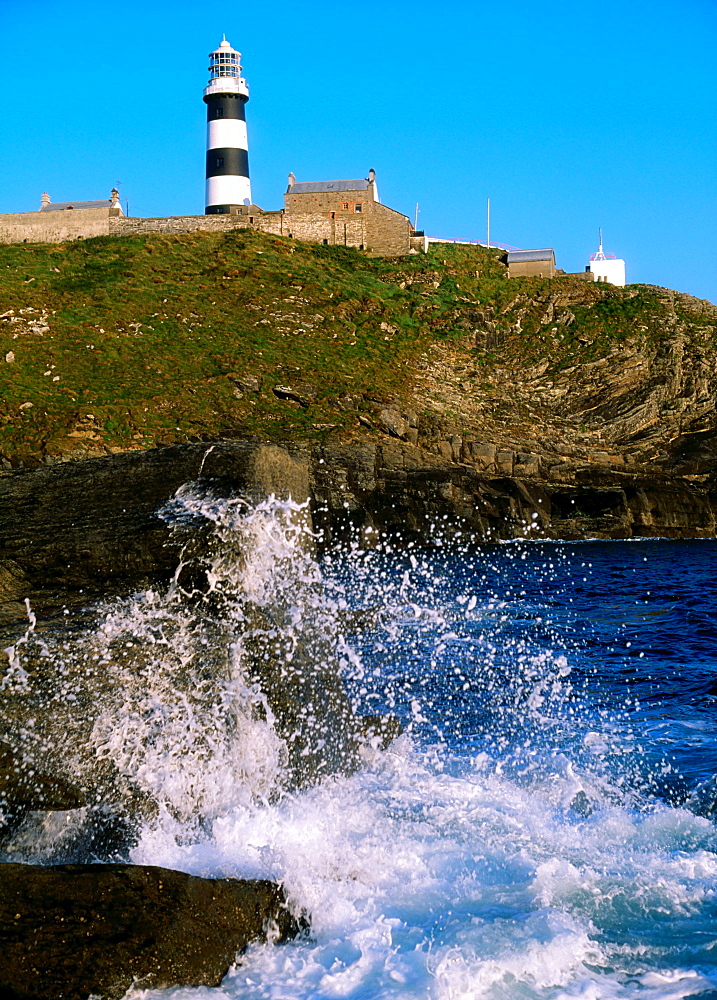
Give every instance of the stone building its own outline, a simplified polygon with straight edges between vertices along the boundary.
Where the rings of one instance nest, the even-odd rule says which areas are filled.
[[[49,194],[43,193],[39,211],[34,212],[0,215],[0,243],[31,242],[63,242],[69,240],[110,234],[110,220],[123,217],[118,189],[113,189],[109,199],[105,200],[52,203]]]
[[[396,256],[408,253],[412,249],[413,227],[408,217],[382,204],[379,200],[375,172],[371,169],[366,179],[306,182],[297,182],[293,174],[289,174],[289,182],[284,198],[283,223],[285,234],[299,239],[316,241],[328,245],[352,246],[378,255]]]

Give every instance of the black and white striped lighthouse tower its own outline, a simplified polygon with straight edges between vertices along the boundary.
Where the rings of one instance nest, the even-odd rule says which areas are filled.
[[[248,147],[245,117],[245,107],[249,94],[246,82],[241,76],[240,54],[224,39],[217,49],[210,54],[210,80],[203,97],[207,107],[207,134],[205,214],[232,214],[240,206],[251,205],[251,193],[248,164]]]

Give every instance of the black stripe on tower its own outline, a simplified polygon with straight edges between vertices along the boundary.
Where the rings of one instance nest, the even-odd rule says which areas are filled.
[[[248,154],[247,150],[232,147],[209,149],[206,154],[206,177],[226,175],[232,175],[249,178]]]
[[[207,121],[215,120],[224,118],[229,119],[236,119],[245,121],[245,103],[247,98],[242,95],[231,95],[209,95],[204,97],[204,100],[207,104]]]

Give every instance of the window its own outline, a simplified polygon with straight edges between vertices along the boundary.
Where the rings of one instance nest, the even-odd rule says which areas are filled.
[[[361,213],[362,211],[362,204],[360,203],[356,203],[354,207],[354,211],[357,213]]]
[[[348,210],[349,208],[349,204],[347,203],[343,203],[342,208],[344,210]]]
[[[218,106],[215,110],[215,118],[223,118],[224,114],[224,109]]]
[[[333,220],[335,220],[336,213],[335,212],[331,212],[330,214],[330,218]]]
[[[219,169],[220,168],[224,166],[224,157],[220,156],[219,156],[217,157],[216,158],[216,165]]]
[[[326,245],[328,245],[328,239],[324,238],[323,240],[323,244]]]

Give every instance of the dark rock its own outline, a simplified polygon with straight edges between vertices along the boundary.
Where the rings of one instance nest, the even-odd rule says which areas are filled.
[[[92,996],[119,1000],[130,987],[161,989],[179,985],[218,986],[239,953],[253,940],[285,941],[296,936],[307,922],[290,914],[282,888],[264,880],[205,879],[162,868],[125,865],[70,865],[51,867],[7,864],[0,866],[0,994],[4,1000],[83,1000]]]
[[[529,534],[549,538],[574,539],[595,537],[624,538],[639,536],[684,537],[714,537],[717,524],[717,490],[708,485],[657,472],[650,474],[629,470],[619,471],[595,465],[571,465],[570,482],[557,477],[547,478],[538,467],[538,475],[521,481],[519,470],[536,466],[517,461],[512,451],[463,440],[461,455],[472,459],[473,469],[454,462],[451,441],[439,440],[433,444],[440,457],[398,441],[370,450],[358,442],[353,446],[321,446],[314,453],[324,462],[313,466],[314,519],[327,541],[345,539],[350,529],[360,533],[365,527],[427,541],[439,522],[449,531],[468,532],[478,538],[512,538]]]
[[[22,669],[16,674],[6,657],[0,668],[4,689],[0,699],[0,738],[5,739],[7,766],[0,759],[7,826],[11,831],[28,811],[78,808],[86,802],[103,804],[110,812],[89,817],[95,829],[83,829],[79,841],[94,840],[90,855],[95,858],[105,840],[110,845],[100,859],[117,857],[116,819],[150,815],[154,803],[144,800],[132,776],[119,771],[111,756],[97,755],[92,735],[95,722],[103,712],[122,713],[123,700],[159,681],[165,670],[174,671],[171,687],[193,703],[198,685],[202,695],[195,711],[204,712],[211,697],[219,719],[230,672],[229,649],[236,636],[225,631],[224,590],[211,591],[207,576],[219,545],[208,525],[180,522],[174,527],[156,514],[182,483],[192,479],[213,495],[263,499],[270,493],[303,501],[309,496],[308,465],[300,450],[292,455],[283,448],[247,441],[160,451],[147,455],[123,456],[0,478],[0,536],[16,580],[23,573],[33,609],[51,623],[22,642]],[[270,633],[283,626],[286,608],[253,609],[247,604],[246,613],[258,626],[246,654],[246,673],[258,681],[275,718],[276,731],[287,743],[288,782],[303,786],[337,770],[352,770],[358,762],[353,714],[329,640],[307,622],[305,635],[291,634],[297,648],[279,650]],[[190,614],[196,624],[196,644],[180,664],[172,660],[172,642],[165,649],[136,635],[119,638],[104,652],[101,669],[95,669],[90,655],[60,653],[67,625],[91,638],[96,624],[91,608],[54,623],[52,615],[58,604],[122,592],[167,581],[181,560],[182,570],[175,582],[191,595],[177,611],[182,622]],[[28,620],[6,639],[17,642]],[[73,780],[83,787],[82,797],[73,797]],[[107,480],[113,473],[119,477],[115,490]],[[239,551],[231,553],[230,561],[242,558]],[[231,718],[227,718],[226,735],[231,733]]]
[[[226,655],[232,637],[221,633],[220,591],[208,596],[206,565],[192,556],[206,541],[199,527],[177,532],[156,513],[188,481],[222,496],[259,498],[271,493],[311,500],[313,525],[324,545],[359,539],[365,545],[384,534],[430,542],[438,524],[445,540],[462,531],[462,538],[701,537],[714,535],[717,495],[709,483],[680,479],[663,472],[620,470],[573,459],[568,479],[546,478],[544,473],[523,479],[511,473],[528,467],[536,452],[517,452],[454,435],[449,440],[436,436],[431,447],[443,446],[440,455],[391,437],[283,448],[252,440],[193,445],[98,458],[0,475],[0,564],[6,622],[16,615],[16,624],[4,625],[0,646],[16,643],[27,627],[27,598],[39,621],[33,640],[23,647],[30,685],[7,684],[9,664],[0,662],[4,690],[0,697],[0,740],[19,756],[29,778],[13,776],[15,763],[4,769],[7,821],[12,825],[28,811],[55,807],[76,792],[86,802],[113,808],[128,801],[135,811],[135,790],[122,782],[109,760],[98,760],[89,738],[99,705],[116,704],[115,668],[122,666],[125,676],[148,680],[157,675],[150,650],[133,641],[109,649],[102,668],[86,684],[80,664],[62,677],[52,658],[42,654],[43,641],[55,649],[69,621],[60,614],[62,629],[52,618],[67,603],[77,609],[70,619],[73,628],[90,627],[79,607],[97,598],[161,586],[172,578],[181,556],[184,568],[178,582],[195,593],[197,635],[204,635],[214,660],[206,652],[187,662],[182,682],[191,701],[197,676],[201,676],[201,658],[218,686],[227,677]],[[357,754],[354,722],[330,643],[312,635],[309,624],[293,660],[284,650],[270,649],[271,620],[257,631],[252,672],[274,713],[277,731],[287,741],[289,772],[299,785],[336,771],[356,767]],[[86,761],[57,754],[56,747],[75,748]],[[421,429],[439,433],[421,414]],[[54,647],[50,634],[57,627],[59,637]]]
[[[27,580],[21,568],[12,559],[6,559],[0,567],[0,605],[7,602],[15,602],[23,598],[28,588]]]
[[[33,761],[24,757],[9,746],[0,742],[0,844],[6,834],[16,827],[29,810],[62,811],[76,809],[85,805],[85,795],[61,777],[39,771]]]
[[[275,718],[275,727],[279,736],[287,742],[287,783],[294,787],[306,787],[335,772],[351,773],[358,765],[357,723],[327,636],[311,624],[296,642],[297,636],[282,638],[282,631],[272,619],[275,610],[254,608],[247,612],[251,627],[245,645],[253,670],[252,679],[258,683]]]
[[[379,414],[379,419],[384,429],[391,435],[398,438],[405,438],[406,434],[410,426],[407,420],[404,419],[398,411],[392,408],[383,408]]]
[[[317,386],[306,382],[294,382],[290,385],[275,385],[272,390],[274,394],[280,399],[296,402],[306,409],[315,398],[318,392]]]
[[[234,393],[237,398],[242,398],[246,394],[256,394],[261,391],[263,383],[263,378],[255,374],[247,374],[237,375],[231,374],[227,376],[234,389]]]
[[[309,496],[308,461],[301,449],[289,450],[249,439],[237,441],[186,445],[78,461],[0,476],[0,588],[0,609],[4,600],[15,604],[29,597],[36,612],[42,612],[44,605],[56,606],[81,596],[86,600],[128,591],[145,583],[169,579],[175,568],[179,549],[173,542],[169,526],[157,513],[182,484],[198,480],[220,482],[224,495],[242,495],[260,500],[270,493],[303,501]]]
[[[573,798],[570,804],[570,809],[578,815],[584,818],[589,817],[594,811],[594,805],[583,790],[579,790]]]

